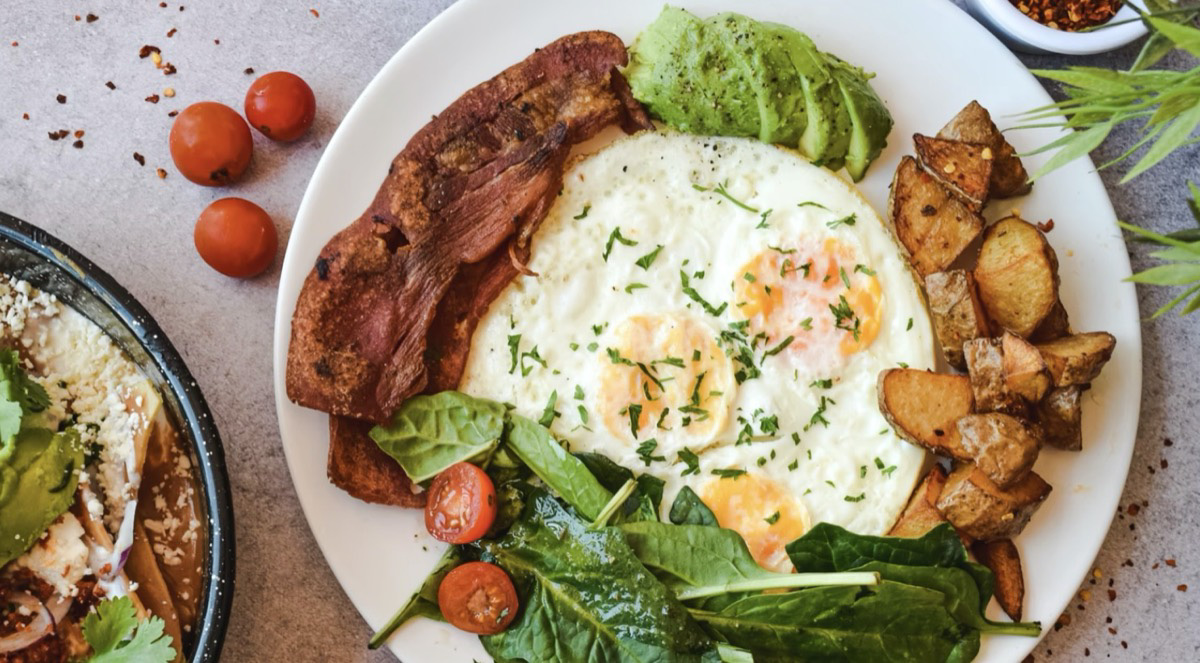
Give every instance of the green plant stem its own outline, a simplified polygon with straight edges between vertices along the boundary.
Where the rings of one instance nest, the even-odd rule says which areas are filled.
[[[680,590],[676,596],[681,600],[696,599],[730,593],[823,586],[876,586],[880,580],[879,574],[874,572],[834,572],[832,573],[804,573],[782,574],[772,577],[743,580],[709,586],[691,587]]]
[[[625,501],[637,487],[637,483],[635,479],[629,479],[622,486],[613,496],[590,525],[589,529],[596,530],[604,527],[615,512]]]

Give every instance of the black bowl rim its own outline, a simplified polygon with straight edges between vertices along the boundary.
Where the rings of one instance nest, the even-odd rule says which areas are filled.
[[[176,349],[151,315],[132,295],[104,270],[65,243],[40,228],[4,212],[0,212],[0,237],[36,254],[102,301],[136,339],[164,377],[179,403],[188,436],[193,442],[209,518],[208,596],[196,629],[191,660],[195,663],[219,661],[232,607],[235,566],[235,535],[231,493],[221,439],[210,410],[194,378]]]

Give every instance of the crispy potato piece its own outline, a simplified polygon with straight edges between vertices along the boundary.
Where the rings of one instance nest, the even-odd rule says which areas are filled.
[[[919,537],[938,525],[947,521],[936,508],[936,503],[944,485],[947,475],[944,469],[939,464],[934,464],[914,492],[909,503],[895,524],[888,533],[888,536],[911,537]]]
[[[1082,450],[1081,415],[1081,397],[1084,387],[1075,385],[1052,389],[1038,406],[1037,416],[1045,434],[1045,442],[1055,447],[1072,451]]]
[[[963,351],[963,343],[990,335],[987,320],[979,299],[973,275],[967,270],[951,270],[944,272],[936,272],[925,277],[925,288],[930,309],[932,313],[935,330],[947,362],[956,368],[964,371],[966,366]]]
[[[1047,317],[1029,337],[1029,340],[1035,343],[1042,343],[1052,341],[1068,335],[1070,331],[1069,316],[1060,299]]]
[[[1007,390],[1023,398],[1030,403],[1037,403],[1046,395],[1051,385],[1051,375],[1040,352],[1029,342],[1013,334],[1006,332],[1001,339],[1002,360],[1004,380]]]
[[[1068,336],[1036,346],[1047,365],[1055,387],[1086,384],[1095,379],[1110,358],[1115,347],[1115,338],[1107,332],[1087,332]]]
[[[909,442],[938,454],[961,460],[970,460],[971,456],[963,449],[955,423],[958,419],[973,412],[973,398],[969,379],[964,376],[936,373],[914,369],[887,369],[880,373],[878,381],[878,398],[880,410],[899,435]]]
[[[1008,488],[1025,478],[1032,469],[1040,451],[1043,434],[1038,428],[1026,420],[1001,413],[983,413],[968,415],[959,419],[956,425],[961,437],[962,447],[973,456],[975,464],[1001,489]]]
[[[999,605],[1013,621],[1021,621],[1024,593],[1023,571],[1018,551],[1011,539],[1006,538],[985,542],[979,542],[973,545],[971,549],[977,560],[992,571],[995,577],[995,597]]]
[[[909,254],[910,263],[922,277],[947,268],[982,231],[984,223],[982,218],[956,197],[943,185],[919,167],[914,158],[906,156],[902,159],[891,185],[889,208],[897,237]]]
[[[963,463],[949,475],[936,506],[953,525],[975,539],[984,541],[1005,538],[1013,538],[1023,530],[1032,515],[1053,489],[1036,472],[1031,472],[1022,480],[1007,489],[998,488],[974,463]]]
[[[1029,192],[1032,186],[1021,160],[1017,157],[1014,149],[1005,139],[992,120],[988,111],[977,102],[973,100],[965,107],[946,125],[937,134],[938,138],[943,138],[987,145],[992,149],[993,166],[991,171],[989,192],[992,198],[1006,198],[1023,195]]]
[[[989,146],[980,144],[914,134],[913,138],[917,159],[926,170],[960,198],[975,212],[981,211],[988,198],[990,177],[993,165],[992,150]]]
[[[990,320],[1002,328],[1027,339],[1049,317],[1058,303],[1058,264],[1056,254],[1041,232],[1035,226],[1015,216],[1001,220],[986,230],[974,273],[978,286],[980,299]]]
[[[1000,339],[981,338],[964,343],[964,354],[977,412],[1000,412],[1023,416],[1028,413],[1028,405],[1020,396],[1010,390],[1005,379],[1003,347]]]

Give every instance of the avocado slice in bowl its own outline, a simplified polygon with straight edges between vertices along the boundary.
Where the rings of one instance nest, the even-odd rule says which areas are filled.
[[[877,158],[887,144],[887,138],[893,125],[892,119],[884,104],[868,83],[870,76],[862,70],[830,54],[824,54],[830,65],[830,69],[843,97],[843,107],[847,110],[851,124],[848,147],[844,165],[854,181],[861,181],[870,163]]]

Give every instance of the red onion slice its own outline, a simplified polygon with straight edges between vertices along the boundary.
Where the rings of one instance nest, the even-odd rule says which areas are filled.
[[[14,610],[18,610],[22,607],[27,607],[33,616],[32,621],[24,628],[6,636],[0,637],[0,654],[7,654],[21,651],[35,644],[43,638],[55,632],[55,622],[51,613],[41,601],[26,592],[15,592],[3,598],[5,603],[14,606]]]

